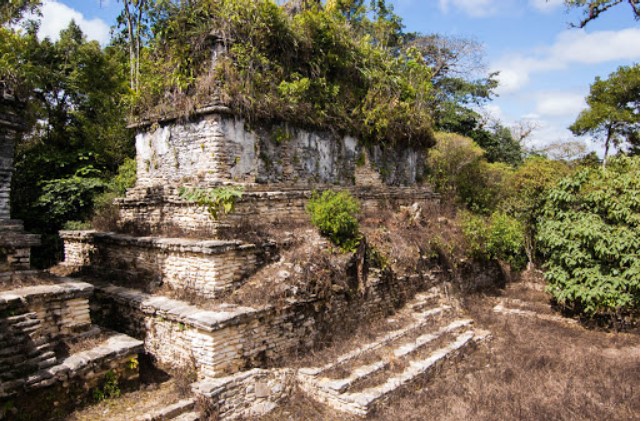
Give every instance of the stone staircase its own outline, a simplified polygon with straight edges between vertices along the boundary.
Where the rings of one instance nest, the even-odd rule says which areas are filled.
[[[64,232],[66,265],[83,270],[83,279],[93,285],[92,316],[95,322],[143,341],[145,352],[170,373],[194,369],[198,380],[192,387],[195,396],[204,398],[222,419],[257,417],[272,410],[289,397],[296,388],[337,410],[365,417],[379,404],[414,382],[429,375],[442,364],[462,355],[488,335],[478,330],[438,288],[428,289],[438,281],[433,275],[415,274],[406,278],[384,277],[381,270],[371,270],[351,298],[339,289],[326,297],[303,300],[292,299],[281,305],[246,306],[228,303],[225,297],[242,286],[249,276],[278,260],[279,251],[275,243],[255,244],[220,238],[218,229],[210,229],[213,239],[204,240],[156,235],[141,236],[90,231]],[[295,350],[301,352],[314,347],[322,332],[343,319],[372,320],[387,314],[400,304],[405,304],[391,316],[397,327],[322,366],[294,369],[283,366],[281,361]],[[300,218],[309,192],[296,189],[289,191],[253,191],[225,221],[227,231],[241,228],[241,219],[265,217],[269,223],[281,217]],[[205,210],[186,205],[173,197],[169,211],[156,212],[165,199],[160,198],[148,202],[134,195],[120,204],[128,222],[136,224],[143,217],[162,218],[145,222],[147,227],[180,222],[180,228],[187,232],[207,229]],[[146,420],[175,419],[196,419],[198,411],[190,401],[176,401],[146,414]],[[402,190],[389,196],[374,190],[365,195],[368,206],[377,208],[379,199],[405,201],[415,193]],[[337,314],[328,314],[318,310],[327,305]],[[268,365],[282,368],[265,369]]]
[[[467,349],[488,336],[488,332],[478,330],[473,327],[470,319],[460,318],[457,312],[450,306],[435,301],[437,294],[433,293],[419,294],[398,313],[412,316],[412,321],[402,328],[385,334],[369,343],[338,357],[332,362],[320,367],[298,369],[297,377],[299,386],[308,396],[337,410],[360,416],[367,416],[374,407],[413,382],[429,374],[445,362],[463,354]]]
[[[182,399],[176,402],[148,413],[142,416],[136,417],[133,421],[166,421],[170,420],[179,421],[196,421],[200,420],[200,412],[195,410],[196,401],[192,398]]]
[[[62,416],[67,411],[90,400],[94,391],[100,389],[106,376],[112,376],[121,388],[126,388],[138,382],[138,355],[143,349],[143,343],[126,335],[101,329],[91,324],[89,309],[89,298],[94,288],[89,284],[72,279],[52,277],[46,274],[30,271],[24,273],[14,272],[0,278],[0,403],[3,407],[0,417],[10,419],[18,413],[25,419],[45,419]],[[56,404],[55,411],[45,405],[33,405],[41,398]],[[23,281],[26,275],[29,282]]]

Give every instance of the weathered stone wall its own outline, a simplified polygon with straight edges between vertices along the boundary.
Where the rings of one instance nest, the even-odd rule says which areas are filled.
[[[84,231],[60,231],[59,235],[64,241],[64,258],[63,265],[78,268],[89,266],[91,264],[96,248],[93,241],[94,230],[88,230]]]
[[[68,281],[60,284],[35,286],[0,292],[0,384],[7,388],[10,380],[20,378],[31,372],[51,366],[56,363],[55,346],[61,338],[71,336],[88,329],[91,323],[88,298],[94,290],[92,286],[85,283]]]
[[[203,396],[207,403],[207,409],[220,420],[251,419],[269,413],[282,401],[289,397],[293,390],[295,383],[295,370],[289,369],[253,369],[227,377],[205,380],[196,384],[193,389],[197,396]]]
[[[207,186],[223,182],[258,183],[280,183],[304,185],[324,183],[348,186],[356,184],[355,170],[359,165],[361,178],[369,184],[381,177],[382,183],[396,185],[414,185],[424,174],[424,152],[422,148],[398,147],[383,148],[378,146],[364,147],[354,137],[340,136],[327,132],[313,132],[285,125],[250,127],[243,120],[224,113],[197,114],[191,121],[155,124],[139,132],[136,138],[137,162],[137,186],[146,186],[188,183]],[[369,171],[368,176],[364,178],[364,171]]]
[[[295,222],[310,219],[305,210],[305,206],[311,194],[311,190],[289,189],[270,191],[248,190],[236,204],[234,212],[220,216],[218,220],[213,221],[205,208],[188,203],[180,198],[175,188],[139,188],[129,192],[128,197],[117,202],[120,210],[120,224],[122,229],[136,229],[152,233],[178,231],[205,236],[217,236],[223,232],[241,229],[247,224],[252,225],[269,224],[286,221]],[[372,211],[390,206],[409,205],[416,202],[427,210],[438,201],[438,196],[429,188],[354,188],[350,191],[359,198],[364,211]]]
[[[92,308],[92,315],[99,324],[116,327],[135,337],[145,341],[145,350],[163,363],[177,367],[194,365],[201,377],[217,377],[253,367],[263,367],[269,363],[277,363],[292,352],[304,352],[329,339],[340,329],[348,331],[360,323],[386,316],[413,296],[415,292],[432,286],[436,280],[429,274],[400,278],[389,275],[374,273],[362,287],[362,292],[352,291],[337,291],[330,297],[310,301],[294,302],[281,309],[271,307],[259,309],[229,305],[221,305],[220,309],[206,311],[183,302],[110,285],[97,287]]]
[[[12,270],[19,270],[28,269],[30,265],[30,247],[40,244],[39,236],[24,233],[22,222],[10,219],[10,191],[13,168],[15,144],[19,135],[23,129],[20,111],[22,107],[11,95],[7,94],[4,84],[0,81],[0,253],[0,259],[4,260]]]
[[[61,360],[57,365],[43,369],[34,375],[17,382],[0,383],[0,406],[7,410],[8,419],[62,419],[68,413],[88,402],[95,402],[95,392],[103,389],[105,382],[111,378],[116,379],[118,390],[125,391],[136,386],[139,378],[138,355],[142,350],[142,343],[124,335],[114,335],[99,346],[90,350],[77,353]]]
[[[88,231],[79,233],[62,231],[61,236],[65,241],[65,255],[71,258],[67,265],[88,266],[96,274],[102,276],[119,276],[146,282],[151,286],[159,286],[165,284],[174,289],[198,295],[202,297],[213,298],[238,286],[245,277],[255,271],[262,263],[271,258],[270,253],[274,252],[274,246],[270,244],[259,246],[233,241],[203,241],[181,238],[136,237],[109,233],[101,233]]]
[[[145,342],[145,351],[153,355],[159,362],[182,370],[192,368],[196,369],[199,377],[217,377],[260,365],[276,360],[303,342],[310,346],[315,336],[314,319],[301,314],[294,314],[289,311],[278,312],[273,308],[258,309],[222,304],[219,309],[204,310],[181,301],[145,294],[139,291],[109,285],[97,288],[92,306],[92,315],[97,323],[107,326],[114,326]]]
[[[22,127],[21,120],[18,113],[19,107],[18,103],[11,97],[5,95],[4,89],[0,86],[0,221],[7,220],[10,218],[10,210],[9,203],[11,179],[13,170],[14,150],[16,139]]]

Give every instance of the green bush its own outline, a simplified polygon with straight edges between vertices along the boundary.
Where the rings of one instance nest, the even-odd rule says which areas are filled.
[[[171,6],[162,7],[149,48],[143,51],[141,90],[135,102],[136,110],[142,114],[179,110],[184,103],[186,114],[195,107],[209,103],[211,92],[219,92],[221,100],[248,121],[282,121],[354,135],[366,142],[389,144],[401,143],[430,146],[433,142],[431,99],[435,97],[431,70],[418,50],[407,44],[403,44],[398,19],[383,1],[350,10],[331,4],[305,7],[293,16],[272,0],[206,0],[194,2],[163,2]],[[234,41],[225,55],[219,58],[212,73],[207,36],[213,27]]]
[[[493,259],[498,259],[509,263],[513,269],[520,269],[526,264],[526,258],[524,251],[524,232],[522,224],[516,219],[504,213],[495,212],[489,217],[474,214],[467,212],[461,212],[458,218],[465,237],[470,254],[474,257],[488,260]]]
[[[484,150],[476,144],[472,139],[458,134],[439,132],[436,136],[437,144],[428,150],[427,159],[427,166],[429,173],[429,181],[434,184],[437,191],[448,197],[454,197],[461,204],[473,211],[487,214],[493,211],[503,196],[503,184],[513,170],[506,164],[500,163],[488,163],[484,158]]]
[[[558,303],[570,310],[590,317],[609,316],[618,319],[627,314],[639,314],[640,258],[640,235],[639,158],[617,157],[610,160],[606,168],[582,168],[573,175],[564,179],[550,191],[544,206],[544,216],[538,227],[538,238],[547,261],[545,265],[549,291]]]
[[[179,194],[182,199],[195,203],[200,206],[206,207],[210,216],[214,220],[218,220],[220,213],[227,214],[233,211],[235,207],[236,201],[243,197],[243,187],[231,186],[222,186],[210,189],[194,188],[181,188]]]
[[[345,251],[351,251],[355,250],[361,238],[359,234],[359,229],[357,215],[360,210],[360,204],[349,192],[325,190],[322,194],[314,192],[306,207],[307,211],[310,215],[312,224],[316,226],[322,234],[326,236],[336,245]]]

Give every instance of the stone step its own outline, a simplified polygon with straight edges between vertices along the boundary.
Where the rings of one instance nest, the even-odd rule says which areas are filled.
[[[434,332],[422,334],[410,341],[406,340],[399,345],[395,346],[391,351],[391,357],[403,361],[409,359],[413,354],[418,352],[446,335],[451,334],[465,327],[469,327],[473,320],[467,319],[459,319],[454,321]],[[349,376],[339,379],[332,379],[325,377],[315,379],[319,387],[326,389],[330,393],[334,392],[339,393],[343,393],[352,388],[359,383],[366,381],[374,375],[389,369],[392,363],[389,361],[378,361],[372,364],[360,366],[352,370]]]
[[[113,362],[131,355],[135,356],[143,350],[143,342],[122,334],[113,334],[98,345],[86,351],[78,352],[57,362],[52,352],[42,356],[39,370],[26,374],[22,377],[6,382],[0,383],[0,398],[7,398],[18,393],[29,393],[41,388],[56,385],[67,388],[70,381],[96,381],[96,375],[102,371],[106,371],[113,366]]]
[[[441,306],[415,314],[416,321],[400,329],[388,333],[378,338],[373,341],[354,350],[342,355],[335,360],[321,367],[307,368],[300,369],[301,373],[309,375],[319,375],[351,360],[358,358],[366,353],[374,351],[404,336],[421,329],[438,317],[448,314],[453,308],[445,304]],[[408,309],[405,308],[399,311],[401,312]]]
[[[184,399],[164,407],[135,418],[135,421],[155,421],[176,420],[181,416],[192,412],[195,406],[195,400],[191,398],[189,399]]]
[[[575,325],[580,324],[578,320],[553,314],[543,313],[537,311],[529,310],[522,308],[507,307],[501,302],[493,308],[494,313],[517,316],[534,319],[538,319],[562,324],[569,325]]]
[[[429,291],[418,293],[414,298],[409,304],[414,311],[420,312],[426,309],[431,308],[436,306],[441,296],[437,288],[434,288]]]
[[[300,388],[314,399],[341,411],[364,417],[370,413],[376,404],[420,378],[429,374],[440,365],[462,353],[470,345],[487,337],[489,333],[482,331],[475,331],[471,329],[457,335],[457,337],[444,346],[431,352],[427,357],[411,360],[403,371],[392,375],[378,385],[369,387],[359,391],[339,393],[320,386],[307,376],[298,375]],[[461,323],[460,328],[468,325]]]
[[[201,417],[199,412],[191,411],[193,412],[190,412],[184,413],[172,419],[174,421],[198,421],[202,418]]]

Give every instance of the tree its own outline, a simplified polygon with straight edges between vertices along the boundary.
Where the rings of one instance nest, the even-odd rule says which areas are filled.
[[[15,175],[12,181],[12,207],[15,217],[24,220],[27,229],[44,234],[45,244],[49,246],[55,243],[53,239],[56,232],[68,219],[79,220],[90,216],[95,196],[107,187],[107,182],[116,171],[120,163],[133,152],[131,137],[125,127],[125,111],[122,101],[127,91],[126,62],[118,50],[110,47],[104,49],[95,41],[88,42],[79,27],[73,21],[60,34],[59,41],[53,42],[47,38],[39,41],[36,35],[37,27],[33,25],[27,27],[27,33],[13,33],[14,45],[20,48],[11,52],[19,64],[20,76],[28,79],[29,89],[23,89],[21,98],[27,105],[26,115],[29,125],[28,133],[17,146]]]
[[[17,23],[25,13],[37,13],[42,0],[4,0],[0,5],[0,25],[11,25]]]
[[[429,100],[436,128],[442,131],[457,133],[471,138],[485,150],[484,156],[490,163],[501,162],[516,166],[522,161],[521,137],[517,139],[510,129],[504,126],[498,121],[490,121],[474,110],[489,101],[494,95],[493,91],[497,86],[496,73],[486,74],[483,59],[483,50],[481,45],[473,39],[435,34],[429,35],[409,34],[408,44],[419,51],[432,74],[431,80],[434,86],[434,94]],[[529,135],[529,131],[521,134],[525,137]]]
[[[595,168],[580,168],[571,176],[561,181],[549,192],[543,208],[544,214],[538,226],[538,238],[547,261],[545,265],[547,288],[557,302],[569,310],[589,317],[600,316],[610,316],[619,323],[626,314],[639,316],[640,294],[640,234],[639,157],[620,156],[611,159],[605,169]]]
[[[130,87],[133,91],[138,92],[140,88],[140,72],[141,50],[146,26],[145,21],[146,14],[151,9],[148,0],[122,0],[123,4],[123,10],[121,14],[118,18],[119,23],[124,23],[126,26],[126,36],[129,53],[130,79]]]
[[[484,74],[485,68],[483,61],[482,46],[474,40],[466,38],[433,34],[429,35],[409,34],[407,43],[418,50],[432,74],[431,80],[435,88],[435,93],[430,103],[437,128],[447,131],[456,132],[469,137],[472,129],[476,127],[481,120],[481,116],[469,107],[483,105],[493,97],[493,91],[497,86],[496,73]]]
[[[572,27],[576,27],[583,28],[590,22],[598,18],[601,14],[614,7],[620,4],[629,4],[633,12],[635,19],[639,21],[640,13],[640,0],[565,0],[565,2],[567,9],[577,8],[583,10],[584,17],[580,21],[578,24],[571,24]]]
[[[586,100],[589,108],[581,112],[575,122],[569,128],[575,135],[582,135],[591,134],[596,141],[604,142],[604,167],[612,144],[617,148],[626,143],[633,150],[639,147],[640,113],[640,65],[636,65],[619,67],[616,72],[611,73],[605,81],[598,76],[590,88],[590,93]]]
[[[570,167],[565,163],[537,156],[533,156],[526,159],[508,178],[503,187],[505,198],[501,205],[502,210],[519,220],[524,230],[524,247],[528,260],[529,265],[534,263],[538,253],[536,239],[537,225],[542,216],[544,204],[549,191],[556,183],[570,171]]]

